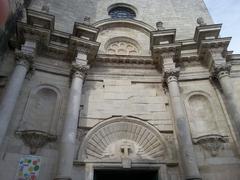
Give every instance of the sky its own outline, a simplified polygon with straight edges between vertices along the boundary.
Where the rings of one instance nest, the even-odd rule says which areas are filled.
[[[235,54],[236,53],[240,53],[240,0],[204,0],[206,4],[215,23],[222,23],[223,25],[221,32],[221,36],[224,37],[232,37],[232,39],[229,47],[228,50],[233,50]]]

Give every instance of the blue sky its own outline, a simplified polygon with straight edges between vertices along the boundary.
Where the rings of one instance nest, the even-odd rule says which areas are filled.
[[[234,53],[240,53],[240,0],[204,0],[206,4],[215,23],[223,23],[223,27],[221,32],[221,36],[224,37],[232,37],[232,39],[231,43],[229,47],[229,50],[234,50]]]

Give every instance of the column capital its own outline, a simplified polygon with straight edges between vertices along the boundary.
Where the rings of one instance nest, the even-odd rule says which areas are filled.
[[[17,50],[15,53],[16,64],[19,65],[25,66],[26,68],[30,68],[30,67],[33,63],[34,55],[32,54],[27,54],[21,51]]]
[[[16,50],[15,53],[15,58],[17,62],[18,65],[22,65],[28,68],[32,65],[34,60],[36,48],[36,42],[28,41],[27,41],[22,45],[21,46],[21,50]]]
[[[179,76],[180,72],[180,69],[178,68],[173,68],[175,69],[170,69],[165,71],[164,74],[164,81],[167,83],[174,81],[178,81]]]
[[[229,76],[231,68],[231,65],[230,64],[222,63],[224,64],[215,65],[213,68],[212,73],[212,77],[219,79],[220,79],[225,76]]]
[[[89,66],[87,65],[83,65],[76,63],[72,63],[72,70],[71,68],[72,74],[73,79],[74,77],[78,77],[83,79],[86,75],[89,69]]]

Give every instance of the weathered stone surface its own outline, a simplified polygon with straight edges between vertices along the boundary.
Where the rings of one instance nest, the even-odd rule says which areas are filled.
[[[239,82],[240,72],[240,57],[226,51],[231,38],[219,38],[221,25],[214,24],[202,0],[141,0],[137,1],[121,0],[68,0],[68,2],[62,0],[32,1],[25,17],[17,26],[17,48],[29,39],[36,40],[36,55],[33,62],[31,54],[31,42],[22,48],[26,55],[17,53],[16,59],[25,59],[15,67],[15,52],[10,48],[0,63],[0,99],[6,109],[0,118],[0,122],[12,108],[11,119],[6,123],[0,126],[2,143],[0,149],[0,176],[8,180],[17,179],[18,161],[24,155],[29,154],[29,146],[35,143],[38,149],[31,148],[41,160],[39,180],[65,179],[80,180],[94,180],[94,169],[148,169],[158,171],[158,179],[165,180],[207,179],[212,180],[239,179],[239,161],[240,145],[238,135],[239,130],[233,120],[239,120],[238,114],[240,106],[240,86]],[[127,7],[136,12],[136,19],[109,19],[108,11],[115,6]],[[24,142],[17,136],[15,131],[25,133],[28,143]],[[32,136],[36,131],[43,137],[39,139]],[[8,106],[14,97],[15,109]],[[54,137],[54,141],[44,142],[48,137]],[[14,86],[18,83],[22,84],[22,88]],[[16,41],[14,36],[11,43]],[[16,77],[11,79],[11,74]],[[6,91],[8,96],[4,98]]]

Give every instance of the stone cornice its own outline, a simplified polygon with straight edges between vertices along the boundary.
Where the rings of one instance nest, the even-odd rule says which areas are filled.
[[[227,61],[223,59],[226,58],[227,52],[227,48],[230,42],[231,38],[227,37],[226,38],[222,38],[206,40],[202,40],[202,41],[198,50],[199,57],[200,59],[203,63],[204,64],[211,69],[214,64],[219,63],[216,61],[225,61],[225,62]]]
[[[98,51],[100,44],[92,40],[96,40],[98,30],[96,28],[79,23],[75,23],[75,29],[74,34],[70,35],[70,34],[59,31],[54,30],[54,16],[44,13],[32,10],[27,10],[27,23],[22,22],[18,22],[17,27],[17,35],[19,44],[23,44],[26,39],[33,39],[37,41],[38,45],[37,53],[45,56],[57,59],[71,62],[76,56],[77,52],[83,50],[88,53],[88,58],[90,61],[94,59]]]
[[[77,22],[75,22],[73,30],[73,35],[80,38],[81,37],[88,37],[88,39],[92,41],[96,41],[98,35],[99,29],[92,26]]]
[[[106,27],[113,26],[120,26],[118,25],[124,26],[124,25],[128,27],[134,27],[147,33],[150,34],[151,31],[155,31],[156,29],[148,24],[141,21],[140,21],[133,19],[103,19],[105,20],[101,20],[93,24],[92,25],[100,29],[101,30],[105,29]]]
[[[45,13],[37,11],[31,9],[27,9],[27,24],[34,26],[41,27],[45,29],[54,30],[55,17],[52,15]]]
[[[196,42],[192,39],[185,39],[183,40],[177,40],[176,43],[180,43],[181,45],[181,50],[188,50],[197,49],[197,42]]]
[[[163,59],[166,58],[170,58],[170,57],[176,62],[180,60],[181,52],[181,44],[179,43],[176,43],[172,44],[156,45],[152,47],[152,55],[155,62],[157,65],[157,63],[161,65],[163,64]]]
[[[18,40],[20,44],[24,43],[25,39],[31,39],[35,41],[40,41],[41,39],[41,44],[45,46],[47,46],[49,42],[50,38],[50,30],[42,28],[43,27],[38,27],[23,23],[24,22],[18,22],[17,25],[17,30]]]
[[[80,38],[72,36],[70,37],[69,50],[76,54],[78,51],[86,53],[88,56],[89,63],[94,60],[98,51],[100,44],[100,43],[88,40],[83,38]]]
[[[202,40],[201,43],[200,49],[203,48],[210,48],[223,47],[227,48],[231,40],[231,37],[226,37],[222,38],[212,39]]]
[[[152,48],[153,53],[158,53],[162,54],[160,53],[173,52],[179,52],[181,49],[181,43],[174,43],[172,44],[166,44],[158,45],[154,45]]]
[[[151,47],[162,44],[171,44],[175,43],[176,33],[176,29],[163,29],[165,30],[152,31],[151,34],[151,41],[150,43]]]
[[[96,60],[98,62],[110,63],[127,64],[154,64],[154,63],[153,59],[149,56],[136,56],[120,55],[115,55],[99,54],[101,55],[97,55]]]
[[[209,25],[197,26],[195,32],[194,36],[194,40],[198,43],[200,43],[202,40],[210,38],[214,38],[214,39],[218,38],[221,30],[222,24],[211,24],[213,25]]]
[[[233,54],[231,53],[233,52],[227,54],[227,62],[231,62],[231,64],[240,64],[240,54]]]

